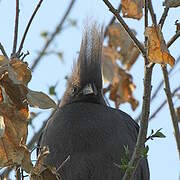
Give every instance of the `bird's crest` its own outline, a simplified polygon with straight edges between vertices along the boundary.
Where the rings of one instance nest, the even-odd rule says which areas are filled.
[[[81,45],[79,56],[77,61],[78,62],[74,64],[72,74],[70,78],[68,79],[67,86],[61,105],[64,104],[70,103],[73,97],[73,93],[76,91],[80,92],[81,91],[87,86],[87,88],[89,84],[93,84],[93,85],[99,93],[102,89],[102,81],[101,66],[102,48],[103,38],[102,27],[101,29],[95,24],[92,25],[86,27],[82,40]]]

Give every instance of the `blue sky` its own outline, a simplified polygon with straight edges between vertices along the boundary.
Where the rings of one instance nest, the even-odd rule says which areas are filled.
[[[57,87],[58,97],[61,97],[65,88],[65,81],[64,77],[70,73],[73,61],[77,58],[77,53],[79,50],[83,28],[88,18],[95,19],[98,23],[106,25],[108,23],[112,16],[108,9],[102,1],[90,0],[77,0],[73,9],[69,17],[71,19],[76,19],[78,23],[78,26],[73,28],[68,28],[62,31],[62,33],[58,35],[48,50],[52,50],[55,49],[64,52],[64,62],[60,61],[58,57],[54,55],[49,55],[43,58],[38,66],[33,73],[33,77],[29,86],[32,90],[42,91],[47,93],[49,86],[59,83]],[[166,135],[166,139],[157,139],[148,142],[149,148],[150,148],[148,157],[152,180],[162,179],[165,180],[178,180],[180,173],[180,162],[179,160],[173,133],[173,129],[167,104],[166,107],[150,122],[148,134],[152,129],[156,130],[160,128],[163,128],[162,132]],[[39,36],[42,31],[47,31],[52,32],[58,23],[70,1],[68,0],[56,0],[50,1],[44,0],[40,9],[33,22],[24,45],[24,51],[29,50],[30,54],[25,60],[31,65],[38,52],[44,44],[44,39]],[[2,0],[0,3],[0,41],[4,46],[8,54],[10,54],[12,47],[15,9],[15,1],[9,0]],[[140,106],[137,111],[133,112],[131,109],[129,104],[125,104],[119,107],[134,118],[138,115],[141,110],[143,87],[143,58],[140,56],[136,63],[133,67],[130,72],[136,85],[136,89],[134,93],[135,97],[140,101]],[[21,37],[28,20],[35,6],[38,2],[37,0],[31,1],[24,1],[20,0],[20,22],[19,37]],[[169,15],[164,26],[163,31],[166,42],[175,34],[175,20],[180,17],[180,8],[172,9],[169,11]],[[140,41],[144,42],[144,24],[143,19],[139,21],[129,19],[125,19],[129,26],[137,31],[137,37]],[[152,83],[153,87],[152,91],[154,90],[158,83],[162,78],[162,74],[160,66],[156,65],[153,72]],[[34,123],[36,132],[38,129],[51,111],[49,110],[42,110],[43,113],[36,118]],[[158,19],[160,18],[163,11],[162,0],[157,1],[153,0],[154,8]],[[151,112],[156,109],[159,104],[166,98],[164,91],[162,90],[158,95],[155,102],[151,106]],[[171,55],[176,59],[180,54],[178,50],[180,46],[180,38],[170,48]],[[170,80],[172,89],[178,86],[179,69],[176,68]],[[110,1],[117,7],[119,1],[115,0]],[[28,139],[32,136],[32,128],[28,128],[30,133]],[[175,101],[175,107],[179,106],[180,102]],[[33,107],[31,111],[36,111]],[[34,154],[33,157],[35,159]]]

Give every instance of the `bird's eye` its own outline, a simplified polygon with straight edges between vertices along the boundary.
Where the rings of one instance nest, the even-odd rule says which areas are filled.
[[[77,86],[76,88],[75,86],[72,90],[72,94],[75,95],[77,94],[78,90]]]

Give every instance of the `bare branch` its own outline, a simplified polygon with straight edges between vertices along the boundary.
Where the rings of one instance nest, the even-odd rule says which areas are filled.
[[[144,31],[146,31],[146,29],[148,26],[148,0],[145,0],[144,15],[145,13],[144,27]],[[144,45],[145,43],[145,52],[147,52],[147,46],[148,38],[149,37],[145,36]],[[148,59],[146,57],[145,59],[145,65],[149,64],[148,63]],[[147,54],[146,55],[147,57]]]
[[[178,31],[169,41],[167,44],[167,47],[170,47],[180,36],[180,31]]]
[[[19,18],[19,10],[20,12],[19,7],[19,0],[16,0],[16,11],[15,20],[14,35],[13,47],[11,55],[12,58],[14,56],[16,52],[17,42],[18,36],[18,32]]]
[[[168,75],[167,69],[166,66],[162,66],[163,76],[164,74],[165,89],[164,89],[166,93],[168,103],[170,112],[173,125],[174,129],[175,137],[177,145],[177,147],[179,154],[179,159],[180,157],[180,132],[178,124],[178,122],[174,107],[172,99],[172,95],[171,91],[170,86]]]
[[[151,103],[153,101],[162,87],[164,82],[164,80],[162,79],[154,91],[151,98]],[[176,61],[176,64],[172,67],[174,68],[171,68],[168,72],[169,76],[173,71],[176,66],[177,68],[178,63],[179,65],[180,60],[180,56],[179,56]],[[141,117],[141,112],[135,120],[137,122],[139,122]]]
[[[164,11],[158,24],[161,25],[161,30],[163,26],[167,16],[168,15],[169,7],[165,7],[164,10]]]
[[[43,1],[44,0],[40,0],[35,9],[28,23],[24,33],[23,36],[23,37],[20,44],[17,54],[17,56],[18,58],[21,53],[21,49],[22,51],[23,46],[27,33],[34,18],[41,5]]]
[[[145,66],[144,84],[143,104],[142,107],[142,117],[140,123],[140,128],[138,136],[136,145],[132,156],[131,159],[128,164],[128,167],[132,167],[134,168],[129,168],[127,169],[123,178],[123,180],[130,180],[134,170],[136,170],[138,163],[141,158],[141,154],[144,147],[144,144],[146,140],[148,125],[149,112],[150,106],[151,88],[151,81],[153,66]]]
[[[136,37],[133,33],[129,28],[128,26],[119,14],[118,10],[116,10],[108,0],[103,0],[105,4],[106,4],[109,9],[114,15],[118,20],[124,29],[130,37],[134,43],[140,51],[142,53],[143,57],[146,57],[146,55],[144,47],[141,43]]]
[[[152,4],[152,0],[148,0],[148,6],[152,20],[153,24],[156,25],[157,25],[156,14],[155,15],[154,10]]]
[[[51,36],[46,42],[40,53],[39,53],[37,58],[34,61],[33,65],[31,66],[31,70],[33,71],[35,67],[36,67],[40,60],[44,55],[47,49],[51,43],[54,39],[57,34],[58,34],[62,27],[64,23],[72,8],[76,0],[72,0],[69,5],[64,15],[59,23],[55,29],[55,30],[51,35]]]
[[[167,99],[165,99],[159,106],[152,114],[149,119],[149,122],[151,120],[160,112],[167,102]],[[180,90],[180,86],[178,87],[173,91],[172,96],[173,98],[176,93],[177,92]]]
[[[9,58],[2,44],[0,42],[0,49],[3,55],[8,59],[9,59]]]

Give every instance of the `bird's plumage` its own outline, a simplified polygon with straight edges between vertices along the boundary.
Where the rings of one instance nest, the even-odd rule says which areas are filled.
[[[121,164],[121,161],[125,154],[125,150],[124,146],[128,147],[131,156],[135,146],[137,138],[139,127],[129,115],[119,110],[107,106],[103,98],[102,91],[101,59],[102,45],[102,33],[95,24],[92,27],[86,31],[82,41],[81,48],[78,60],[74,67],[72,75],[68,81],[67,88],[61,102],[60,107],[55,114],[52,119],[49,120],[43,133],[40,145],[43,146],[48,146],[50,153],[45,160],[45,164],[56,167],[63,180],[121,180],[125,171],[118,167],[114,164]],[[149,173],[148,164],[146,159],[142,159],[134,175],[133,180],[149,180]],[[69,158],[60,169],[59,168],[68,156]]]

